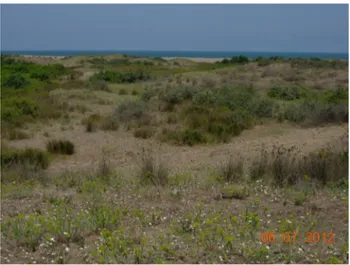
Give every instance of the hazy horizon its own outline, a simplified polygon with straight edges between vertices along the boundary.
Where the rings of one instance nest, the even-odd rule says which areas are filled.
[[[348,4],[233,4],[217,5],[213,4],[185,5],[160,4],[150,5],[141,4],[133,5],[107,5],[72,4],[50,5],[32,5],[24,4],[18,5],[2,4],[1,9],[1,47],[3,51],[186,51],[249,52],[322,53],[348,53]]]

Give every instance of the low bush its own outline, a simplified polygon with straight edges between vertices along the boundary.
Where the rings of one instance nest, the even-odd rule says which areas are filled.
[[[117,119],[114,116],[110,115],[110,116],[105,117],[101,122],[100,126],[102,130],[109,131],[117,131],[119,128],[119,123]]]
[[[168,141],[175,144],[183,145],[187,145],[191,146],[199,144],[207,143],[208,139],[206,135],[202,132],[198,130],[192,129],[187,129],[182,131],[170,130],[163,130],[162,134],[162,140],[164,141]]]
[[[93,75],[90,80],[103,80],[107,82],[114,83],[133,83],[137,81],[146,80],[150,78],[150,77],[149,73],[139,70],[135,70],[137,71],[118,72],[108,71],[102,71]]]
[[[234,185],[228,185],[220,189],[222,198],[225,199],[245,199],[249,195],[248,191],[245,187],[241,187]]]
[[[215,92],[210,89],[205,89],[200,91],[193,96],[193,102],[198,105],[211,105],[215,104],[216,100],[216,97]]]
[[[10,123],[16,123],[17,121],[34,119],[34,118],[38,117],[39,113],[39,107],[37,103],[32,100],[28,98],[23,97],[19,97],[17,98],[13,98],[6,100],[3,101],[2,111],[1,116],[2,120],[3,120]]]
[[[160,95],[160,99],[169,104],[174,105],[179,104],[186,100],[191,100],[196,91],[196,89],[191,87],[187,87],[179,86],[181,87],[176,87],[162,91],[162,93]]]
[[[15,150],[2,150],[1,157],[1,162],[2,168],[11,168],[21,166],[31,166],[36,170],[43,169],[47,169],[49,165],[49,161],[48,154],[44,151],[37,149],[29,148],[25,148],[27,149]]]
[[[64,154],[70,155],[74,154],[75,149],[74,145],[71,141],[65,140],[50,140],[46,145],[47,151],[51,153]]]
[[[158,91],[155,89],[150,89],[148,88],[146,89],[142,92],[140,97],[142,101],[148,102],[146,101],[148,101],[155,96],[156,96]]]
[[[107,82],[103,80],[92,80],[85,83],[84,86],[89,89],[98,90],[107,92],[111,92],[111,89],[109,87]]]
[[[317,126],[324,124],[331,123],[337,123],[348,122],[348,108],[347,104],[329,104],[318,101],[314,101],[304,100],[303,102],[299,102],[294,104],[290,104],[282,109],[280,120],[286,120],[301,124]]]
[[[17,89],[23,88],[30,84],[30,81],[25,77],[21,75],[16,74],[13,74],[3,80],[2,85],[3,87],[7,87]]]
[[[121,95],[127,95],[128,94],[126,89],[123,88],[119,90],[118,94]]]
[[[336,88],[338,89],[328,91],[325,93],[324,98],[325,102],[331,104],[347,103],[348,101],[348,89],[340,88]]]
[[[99,114],[91,114],[89,117],[85,118],[82,120],[82,124],[86,126],[86,130],[87,132],[91,132],[96,131],[99,126],[99,124],[103,119],[103,117]]]
[[[306,96],[305,90],[298,86],[272,86],[268,92],[268,95],[269,97],[283,100],[296,100]]]
[[[134,137],[139,138],[146,139],[152,137],[155,133],[155,129],[151,127],[143,127],[136,129],[134,132]]]
[[[171,114],[167,116],[167,123],[170,124],[176,124],[178,122],[178,118],[177,115],[176,115],[172,113]]]
[[[245,64],[249,62],[249,61],[248,57],[247,57],[243,55],[238,55],[240,56],[234,56],[230,59],[223,59],[221,62],[221,64]]]
[[[121,121],[122,122],[127,122],[144,119],[148,119],[150,118],[148,112],[148,106],[142,101],[126,101],[128,102],[123,102],[117,109],[115,113],[117,119]]]

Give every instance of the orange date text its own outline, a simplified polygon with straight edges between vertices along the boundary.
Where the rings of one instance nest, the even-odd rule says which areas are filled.
[[[299,240],[301,240],[305,242],[306,243],[316,243],[320,242],[327,243],[334,243],[335,237],[335,233],[331,232],[307,232],[306,231],[304,235],[301,235],[297,232],[287,232],[283,233],[267,232],[262,232],[260,235],[260,239],[262,243],[275,243],[273,242],[282,243],[293,243]]]

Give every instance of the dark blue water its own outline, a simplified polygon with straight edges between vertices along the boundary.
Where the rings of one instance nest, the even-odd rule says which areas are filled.
[[[348,60],[348,53],[327,53],[305,52],[244,52],[222,51],[146,51],[138,50],[140,51],[114,50],[105,50],[101,51],[95,50],[62,50],[40,51],[24,51],[1,51],[2,54],[30,55],[55,56],[63,56],[86,55],[97,55],[118,54],[122,54],[138,56],[159,57],[180,57],[203,58],[230,58],[233,56],[245,55],[249,58],[256,58],[260,56],[266,58],[268,57],[279,56],[287,58],[310,58],[333,59],[344,59]]]

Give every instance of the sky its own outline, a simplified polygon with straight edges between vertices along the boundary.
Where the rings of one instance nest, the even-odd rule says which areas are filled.
[[[81,5],[33,5],[1,5],[1,49],[10,51],[21,50],[172,50],[243,51],[288,52],[348,52],[348,5],[315,4],[311,5],[297,4],[292,5],[282,4],[260,5],[256,4],[204,5],[92,5],[85,4]]]

